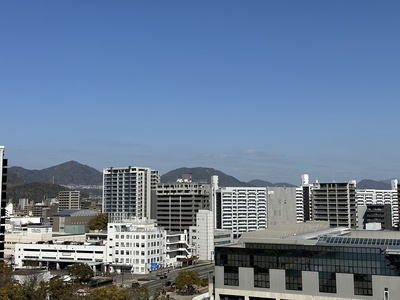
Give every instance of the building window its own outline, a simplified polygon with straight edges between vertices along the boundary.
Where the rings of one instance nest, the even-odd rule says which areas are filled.
[[[329,293],[336,293],[336,273],[334,272],[319,272],[319,290],[320,292]]]
[[[235,286],[239,286],[239,269],[238,267],[230,266],[225,266],[224,269],[224,285]]]
[[[372,288],[372,275],[369,275],[357,273],[353,275],[354,281],[354,294],[357,295],[364,295],[371,296],[373,295]]]
[[[300,270],[286,269],[285,271],[285,275],[286,289],[289,290],[302,290],[302,271]]]
[[[266,288],[270,288],[270,280],[269,269],[267,268],[258,267],[254,267],[254,287]]]
[[[244,296],[228,295],[222,295],[221,293],[220,298],[220,300],[244,300],[245,298]]]

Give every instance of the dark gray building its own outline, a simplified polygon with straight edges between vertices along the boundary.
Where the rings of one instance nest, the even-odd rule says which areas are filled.
[[[169,183],[161,183],[157,185],[156,194],[156,217],[158,226],[164,227],[166,230],[173,231],[178,231],[189,230],[189,226],[196,226],[196,215],[199,210],[208,210],[210,206],[209,196],[211,187],[206,183],[193,181],[190,176],[184,174],[177,182]]]
[[[357,228],[357,213],[356,190],[356,181],[350,181],[348,182],[330,182],[320,183],[318,182],[313,185],[312,192],[312,220],[317,221],[328,221],[331,227],[338,227],[342,226],[350,228]]]

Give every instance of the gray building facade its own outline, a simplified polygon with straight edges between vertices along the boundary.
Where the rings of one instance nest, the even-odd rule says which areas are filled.
[[[298,224],[286,230],[267,230],[249,234],[244,234],[236,245],[216,248],[214,289],[214,300],[259,300],[263,299],[274,300],[306,300],[371,299],[382,300],[397,299],[400,294],[400,236],[398,232],[353,232],[348,229],[326,229],[306,228],[307,224]]]

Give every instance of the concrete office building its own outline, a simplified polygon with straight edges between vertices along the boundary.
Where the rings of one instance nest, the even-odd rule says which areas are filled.
[[[106,259],[108,265],[117,270],[127,270],[133,273],[140,274],[147,274],[149,270],[156,269],[165,264],[165,247],[166,231],[161,228],[156,227],[153,220],[148,220],[139,219],[118,223],[108,223],[107,235],[107,245],[109,249],[109,253]]]
[[[342,227],[357,228],[357,221],[356,182],[354,181],[347,182],[328,182],[322,183],[316,182],[313,186],[311,191],[312,203],[312,220],[319,221],[329,221],[331,227]]]
[[[158,225],[169,231],[180,231],[189,230],[189,227],[196,225],[196,214],[201,210],[208,210],[210,206],[209,198],[210,194],[210,185],[206,183],[193,181],[190,174],[184,174],[182,178],[172,183],[160,183],[157,185],[156,196],[156,202],[157,212],[156,217]]]
[[[397,299],[400,294],[400,232],[390,231],[355,231],[345,227],[329,228],[328,224],[324,225],[319,222],[311,221],[287,226],[281,226],[260,231],[244,233],[236,245],[221,247],[216,248],[214,294],[214,300],[284,300],[288,299],[305,300],[334,300],[359,299],[384,300]]]
[[[5,238],[5,231],[6,205],[6,197],[7,175],[7,159],[4,158],[4,152],[5,148],[4,146],[0,146],[0,260],[1,260],[5,258],[4,253],[5,244],[4,246]]]
[[[60,191],[58,197],[59,206],[59,211],[65,210],[69,210],[74,209],[72,210],[77,210],[81,209],[80,198],[81,198],[80,193],[80,191]]]
[[[373,205],[367,204],[369,205],[361,205],[357,207],[358,223],[358,229],[377,230],[392,230],[392,225],[391,208],[390,204],[371,204]]]
[[[390,205],[392,224],[391,226],[394,228],[398,228],[399,220],[399,210],[398,195],[398,191],[397,187],[399,182],[395,179],[391,181],[391,190],[362,189],[356,189],[356,200],[358,206],[377,205]],[[389,227],[385,228],[389,230]]]
[[[178,267],[187,264],[192,261],[192,254],[188,242],[187,232],[181,233],[169,233],[162,228],[156,226],[154,220],[135,219],[119,223],[108,223],[107,238],[108,255],[105,259],[105,263],[114,270],[120,271],[127,270],[135,274],[148,274],[150,271],[168,267]]]
[[[103,202],[102,211],[109,214],[111,221],[119,222],[119,221],[133,217],[150,219],[151,213],[151,190],[156,188],[160,180],[159,172],[149,168],[133,167],[125,167],[121,168],[107,168],[103,170]]]
[[[293,224],[297,222],[297,211],[296,188],[294,187],[266,187],[267,193],[267,227],[282,224]]]

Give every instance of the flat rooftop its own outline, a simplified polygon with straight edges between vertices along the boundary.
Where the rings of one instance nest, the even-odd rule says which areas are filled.
[[[287,224],[276,226],[272,226],[267,229],[243,233],[240,239],[229,247],[245,247],[245,243],[263,243],[286,244],[321,245],[376,246],[383,248],[400,248],[400,231],[370,230],[354,230],[344,227],[330,228],[328,222],[310,221],[309,222],[293,224]]]

